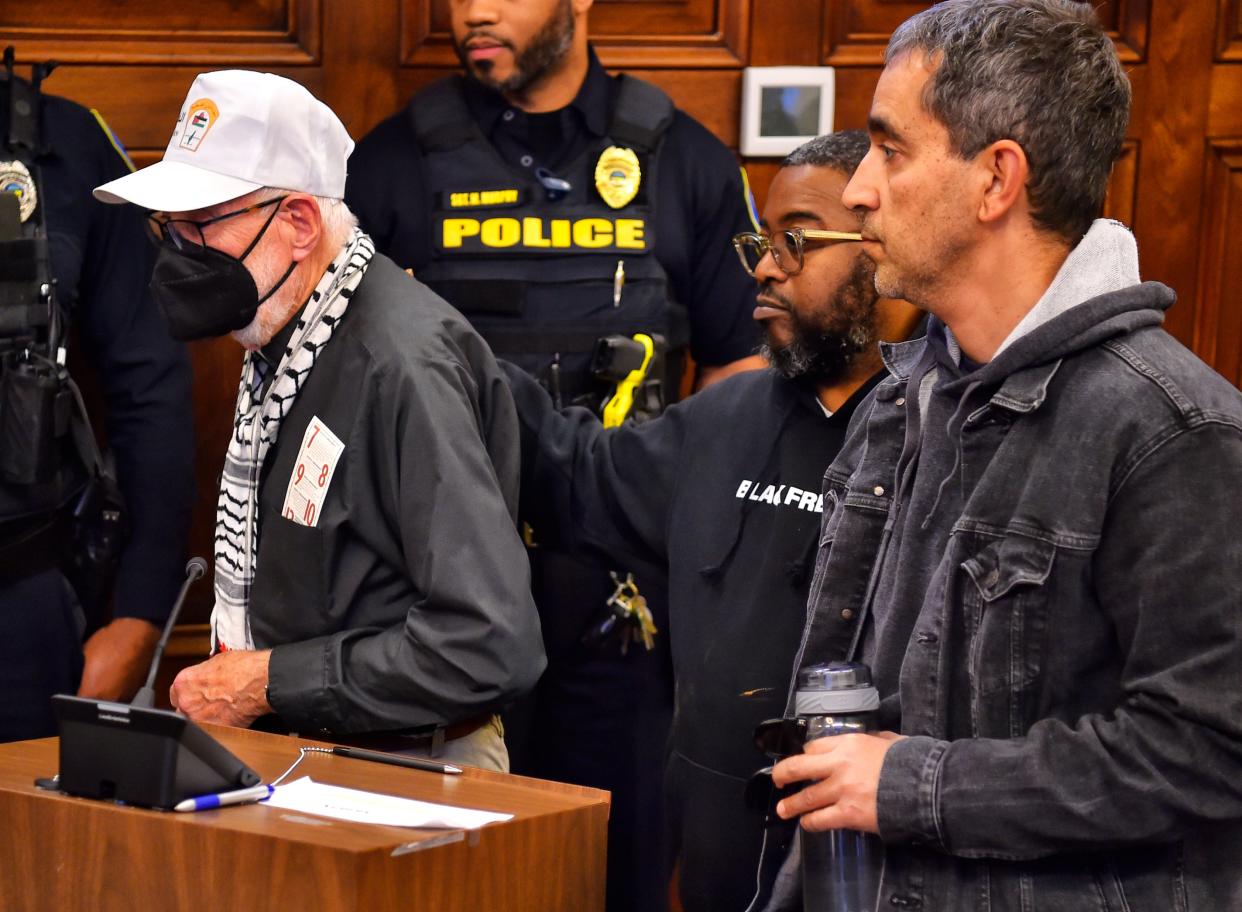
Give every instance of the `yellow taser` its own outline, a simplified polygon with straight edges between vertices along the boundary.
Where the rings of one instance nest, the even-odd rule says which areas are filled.
[[[620,426],[633,408],[635,391],[646,378],[654,354],[655,346],[652,337],[643,333],[635,333],[632,338],[643,347],[644,354],[640,366],[629,372],[625,378],[618,383],[615,392],[603,409],[603,424],[605,428]]]

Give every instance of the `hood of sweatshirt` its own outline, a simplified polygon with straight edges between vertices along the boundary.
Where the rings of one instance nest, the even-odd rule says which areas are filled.
[[[1176,301],[1174,291],[1157,282],[1139,282],[1136,250],[1131,233],[1116,222],[1099,219],[1069,256],[1044,294],[1008,337],[991,361],[974,369],[962,363],[962,354],[950,330],[937,317],[930,318],[927,340],[881,346],[884,360],[894,377],[907,379],[929,347],[938,365],[948,369],[952,386],[997,386],[1012,375],[1040,365],[1052,365],[1067,356],[1142,327],[1163,323],[1164,312]]]
[[[941,479],[933,504],[923,521],[924,529],[931,523],[944,491],[957,473],[961,459],[961,429],[971,411],[987,399],[1018,413],[1032,412],[1044,403],[1049,386],[1063,358],[1146,326],[1158,325],[1176,297],[1170,288],[1156,282],[1138,283],[1137,260],[1130,233],[1119,224],[1099,219],[1067,259],[1049,287],[990,362],[977,366],[966,363],[950,330],[934,316],[929,323],[927,339],[881,349],[892,376],[907,382],[908,396],[918,396],[899,463],[899,477],[904,477],[904,467],[913,464],[922,444],[921,416],[933,383],[941,393],[957,401],[946,430],[954,449],[952,464]],[[1082,294],[1093,294],[1091,298],[1074,300]]]

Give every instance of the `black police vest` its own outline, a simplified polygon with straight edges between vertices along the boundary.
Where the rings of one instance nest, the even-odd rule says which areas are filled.
[[[556,174],[571,185],[565,192],[551,192],[529,170],[508,164],[480,131],[466,104],[460,76],[441,81],[416,94],[409,108],[422,154],[424,182],[429,191],[432,261],[416,275],[464,314],[497,354],[544,381],[552,381],[567,401],[597,399],[601,390],[588,373],[591,354],[599,337],[640,332],[664,336],[670,353],[684,348],[690,338],[685,310],[672,301],[665,272],[655,255],[655,190],[662,139],[675,114],[672,102],[660,88],[622,75],[608,133]],[[666,358],[665,399],[676,399],[682,359]],[[597,171],[606,184],[612,205],[597,186]]]
[[[40,178],[40,161],[47,153],[40,134],[40,90],[8,71],[0,82],[0,101],[7,109],[8,131],[0,145],[0,172],[7,176],[0,192],[10,193],[0,214],[0,585],[59,561],[72,524],[71,509],[85,510],[81,498],[91,479],[103,471],[102,460],[83,411],[78,406],[65,369],[56,363],[57,351],[69,334],[68,316],[56,303],[43,222],[46,200]],[[36,199],[35,209],[23,218],[14,211],[12,192],[18,189]],[[49,337],[53,329],[58,330],[59,344]],[[59,317],[58,327],[50,321],[53,310]]]

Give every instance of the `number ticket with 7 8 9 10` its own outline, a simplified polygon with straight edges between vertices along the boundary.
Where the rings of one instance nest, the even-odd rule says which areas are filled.
[[[307,526],[316,526],[335,469],[345,446],[316,415],[308,425],[291,475],[282,509],[283,516],[290,521]]]

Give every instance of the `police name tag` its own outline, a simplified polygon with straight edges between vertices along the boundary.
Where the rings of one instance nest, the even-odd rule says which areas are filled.
[[[290,478],[282,511],[285,518],[296,523],[312,527],[316,526],[337,464],[345,446],[316,415],[309,423]]]

